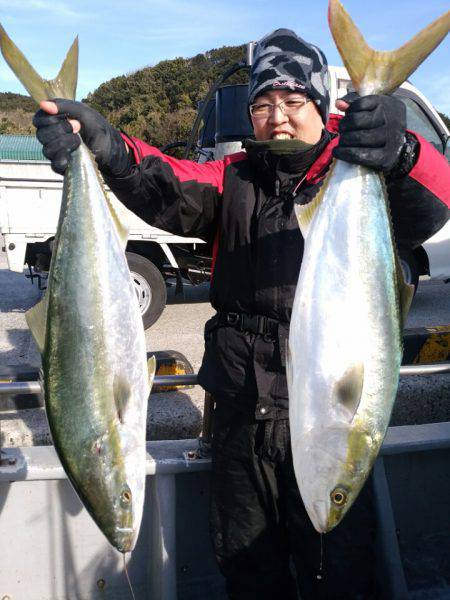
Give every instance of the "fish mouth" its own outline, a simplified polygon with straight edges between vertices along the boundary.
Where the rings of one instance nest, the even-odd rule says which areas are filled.
[[[115,533],[114,540],[111,540],[113,545],[119,552],[123,553],[127,553],[132,551],[134,547],[135,541],[134,530],[130,528],[116,528]]]
[[[309,511],[311,520],[316,530],[320,533],[326,533],[329,529],[329,509],[328,502],[322,500],[318,500],[313,502],[312,507],[313,511]]]

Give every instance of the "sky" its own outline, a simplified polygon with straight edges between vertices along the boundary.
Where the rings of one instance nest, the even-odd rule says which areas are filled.
[[[267,33],[279,27],[289,28],[324,51],[331,66],[342,64],[328,28],[327,17],[327,0],[197,0],[141,0],[129,3],[125,0],[0,0],[0,22],[39,73],[47,79],[55,76],[75,36],[79,35],[80,51],[77,100],[82,98],[112,77],[132,72],[146,66],[153,66],[162,60],[190,56],[226,45],[236,45],[259,39]],[[447,0],[344,0],[344,5],[370,45],[379,50],[391,50],[400,46],[449,8]],[[450,115],[450,40],[448,36],[410,79],[431,101],[440,112]],[[26,92],[0,56],[0,91]]]

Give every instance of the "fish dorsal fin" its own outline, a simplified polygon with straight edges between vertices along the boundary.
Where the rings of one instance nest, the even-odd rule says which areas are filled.
[[[288,337],[285,341],[286,372],[286,375],[288,383],[288,385],[291,380],[292,376],[292,363],[291,354],[289,346],[289,339]]]
[[[375,50],[369,46],[349,15],[338,0],[330,0],[328,17],[330,29],[339,52],[356,90],[360,95],[375,94],[389,94],[402,84],[417,68],[444,38],[450,29],[450,11],[444,14],[422,30],[408,42],[396,50],[388,52]]]
[[[124,416],[127,408],[128,402],[132,394],[130,385],[127,379],[121,374],[116,373],[114,377],[113,385],[113,389],[114,401],[116,406],[117,414],[119,421],[123,423]]]
[[[414,286],[407,283],[405,280],[401,266],[397,244],[395,240],[394,228],[393,227],[391,209],[388,201],[386,205],[393,245],[393,246],[396,280],[397,284],[400,319],[400,325],[402,330],[403,328],[411,306],[414,295]],[[380,176],[380,181],[384,191],[384,196],[387,200],[388,195],[385,178]]]
[[[47,323],[48,301],[48,290],[42,299],[33,307],[27,311],[25,315],[27,323],[30,329],[41,354],[43,353],[45,345]]]
[[[414,286],[406,283],[404,280],[402,273],[401,277],[402,281],[399,286],[400,307],[402,319],[402,328],[406,321],[412,302],[414,295]]]
[[[127,223],[128,217],[127,210],[122,203],[118,201],[112,202],[108,195],[106,195],[108,208],[115,226],[122,247],[124,251],[128,243],[129,231],[130,229]]]
[[[327,182],[335,166],[335,161],[333,160],[329,170],[316,196],[307,204],[295,204],[294,208],[303,238],[306,238],[309,229],[314,216],[322,202],[324,197],[324,194],[328,186]]]
[[[354,416],[359,406],[362,394],[364,378],[364,363],[357,363],[350,366],[339,380],[335,384],[335,391],[339,403],[349,411],[350,421]]]
[[[151,389],[156,371],[156,359],[154,355],[153,355],[147,360],[148,378],[149,384]]]
[[[401,268],[397,250],[395,247],[395,251],[396,257],[395,257],[397,276],[399,305],[401,322],[401,326],[402,330],[406,321],[412,302],[414,295],[415,290],[414,286],[407,283],[404,278],[403,272]]]
[[[68,99],[75,99],[77,82],[78,66],[78,38],[75,39],[69,51],[57,76],[52,80],[45,80],[34,69],[19,48],[15,45],[2,26],[0,24],[0,45],[1,51],[6,61],[10,67],[34,100],[38,103],[42,101],[57,97]]]

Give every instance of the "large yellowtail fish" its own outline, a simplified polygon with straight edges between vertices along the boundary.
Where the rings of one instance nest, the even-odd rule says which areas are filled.
[[[299,223],[305,239],[305,249],[291,319],[287,364],[293,460],[297,480],[304,504],[317,532],[327,532],[339,523],[357,496],[370,472],[386,433],[397,389],[402,353],[402,328],[414,290],[404,282],[395,247],[385,186],[383,176],[364,167],[335,160],[317,197],[309,205],[296,207]],[[330,28],[356,91],[361,95],[391,93],[408,77],[445,36],[449,29],[450,13],[445,14],[395,52],[378,52],[370,48],[338,0],[330,0],[329,13]]]
[[[146,360],[146,347],[142,320],[124,252],[128,234],[104,191],[93,157],[82,143],[71,155],[64,179],[61,209],[45,297],[25,315],[42,354],[44,377],[46,410],[55,448],[66,472],[81,500],[111,544],[121,552],[129,552],[134,548],[142,516],[145,482],[145,443],[147,402],[155,363],[149,377]],[[1,27],[0,44],[4,58],[36,102],[56,97],[75,99],[78,65],[78,44],[75,40],[56,78],[50,81],[42,80]]]

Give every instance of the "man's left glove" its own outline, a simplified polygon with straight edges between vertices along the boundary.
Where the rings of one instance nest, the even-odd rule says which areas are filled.
[[[52,99],[58,109],[58,114],[51,115],[41,109],[34,115],[33,123],[36,128],[36,136],[43,145],[43,153],[51,162],[52,170],[63,175],[67,167],[70,153],[80,145],[80,136],[93,154],[102,173],[108,177],[115,178],[126,177],[131,171],[133,163],[131,154],[127,152],[125,143],[119,132],[99,113],[84,103],[63,99]],[[68,119],[78,120],[81,126],[80,135],[75,134]]]
[[[348,162],[362,165],[387,174],[399,167],[406,141],[406,108],[402,101],[393,96],[375,95],[360,97],[353,92],[341,99],[350,103],[345,115],[339,123],[339,130],[340,138],[338,146],[333,150],[333,155],[337,158]]]

